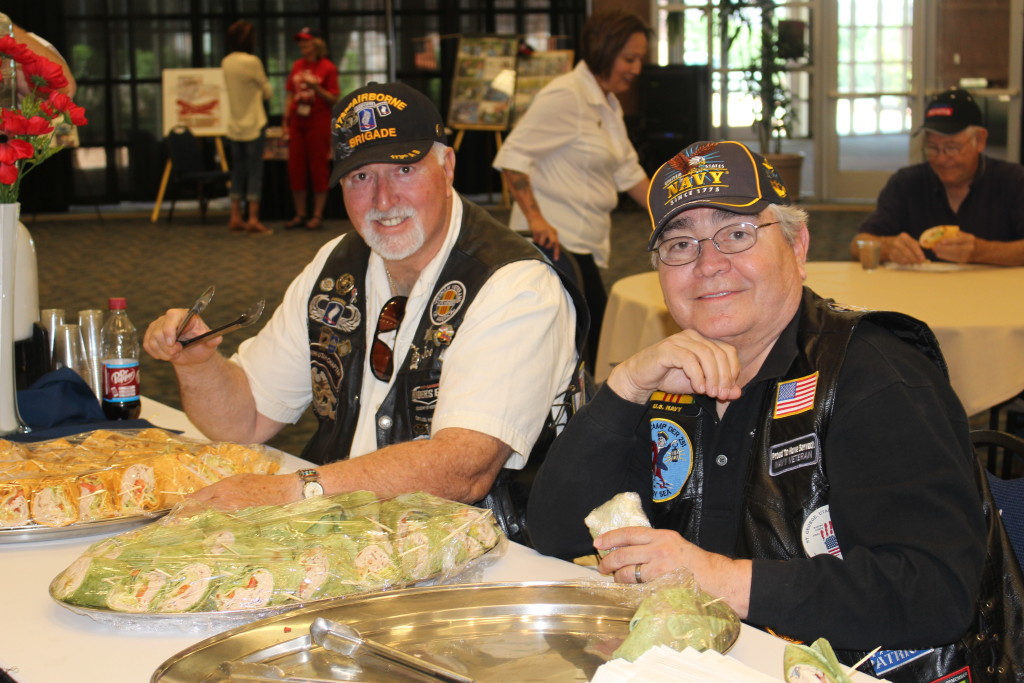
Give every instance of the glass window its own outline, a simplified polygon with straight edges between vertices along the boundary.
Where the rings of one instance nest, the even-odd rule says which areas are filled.
[[[83,21],[78,25],[82,28],[65,56],[73,73],[77,80],[99,79],[105,77],[107,62],[107,46],[113,39],[117,42],[118,38],[113,38],[107,30],[105,22],[97,21]],[[122,24],[120,32],[113,35],[119,36],[120,42],[126,43],[126,25]],[[122,50],[126,52],[126,47],[122,46]]]

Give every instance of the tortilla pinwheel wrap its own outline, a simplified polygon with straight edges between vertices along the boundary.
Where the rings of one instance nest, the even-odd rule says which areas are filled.
[[[51,596],[67,605],[112,612],[165,614],[239,611],[293,606],[312,601],[366,592],[399,588],[428,579],[449,581],[471,562],[498,546],[493,555],[502,554],[501,534],[489,511],[418,493],[382,500],[371,492],[360,492],[312,498],[284,505],[249,508],[234,512],[180,506],[160,521],[93,544],[50,584]]]
[[[681,651],[688,647],[701,651],[710,649],[724,653],[730,648],[739,635],[740,621],[735,612],[723,601],[701,590],[688,570],[681,568],[636,587],[636,591],[644,596],[630,623],[630,633],[613,655],[632,661],[655,645],[665,645]]]

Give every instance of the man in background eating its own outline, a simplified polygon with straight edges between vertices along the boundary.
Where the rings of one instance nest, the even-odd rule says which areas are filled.
[[[921,264],[931,255],[944,261],[1001,265],[1024,265],[1024,167],[984,155],[988,134],[979,108],[971,94],[965,90],[951,89],[936,96],[928,105],[923,125],[925,162],[900,169],[888,181],[879,196],[876,209],[863,224],[850,245],[852,257],[858,258],[857,240],[876,237],[882,241],[882,260],[902,264]],[[942,238],[928,251],[918,241],[925,230],[942,225],[958,226],[959,230]]]
[[[235,475],[200,491],[194,496],[225,508],[284,503],[315,494],[370,490],[385,498],[419,489],[453,500],[490,506],[506,532],[516,539],[516,510],[507,516],[504,481],[524,466],[537,439],[549,426],[553,403],[570,392],[587,316],[538,250],[453,191],[455,152],[447,145],[441,116],[427,97],[404,84],[371,84],[344,97],[333,113],[334,183],[340,181],[347,211],[356,229],[326,244],[290,286],[270,322],[229,360],[215,351],[219,337],[182,348],[177,331],[186,311],[174,308],[148,327],[143,345],[154,358],[172,361],[180,384],[183,408],[194,424],[209,438],[247,443],[265,442],[312,404],[320,425],[302,455],[322,467],[279,476]],[[209,329],[197,316],[180,335],[186,340]]]

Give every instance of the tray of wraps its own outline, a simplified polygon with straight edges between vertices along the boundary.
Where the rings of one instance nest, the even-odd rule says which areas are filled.
[[[228,442],[209,442],[186,438],[157,428],[125,430],[96,430],[67,437],[25,444],[0,439],[0,543],[15,543],[118,532],[151,521],[163,515],[188,494],[228,476],[240,473],[271,474],[277,472],[284,457],[278,450],[262,445],[244,445]]]
[[[352,681],[456,680],[460,678],[422,678],[371,653],[359,650],[346,655],[317,636],[316,622],[339,623],[355,630],[364,639],[395,649],[469,680],[495,683],[511,681],[588,681],[630,634],[630,623],[636,610],[633,586],[581,581],[557,582],[484,583],[413,588],[324,603],[263,620],[208,638],[172,657],[155,670],[150,683],[232,683],[240,681]],[[728,650],[738,635],[738,627],[715,649]]]
[[[315,497],[283,505],[248,508],[232,512],[182,505],[157,522],[96,542],[51,582],[50,594],[61,606],[99,621],[127,629],[189,631],[222,629],[333,598],[401,588],[426,582],[454,581],[471,566],[483,566],[485,557],[496,557],[505,549],[504,539],[489,511],[418,492],[383,500],[372,492],[360,491],[332,496]]]

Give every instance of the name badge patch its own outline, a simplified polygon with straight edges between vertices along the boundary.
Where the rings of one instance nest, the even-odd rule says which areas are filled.
[[[770,446],[770,454],[769,473],[772,477],[797,469],[817,464],[820,459],[820,450],[818,438],[815,432],[783,443]]]

